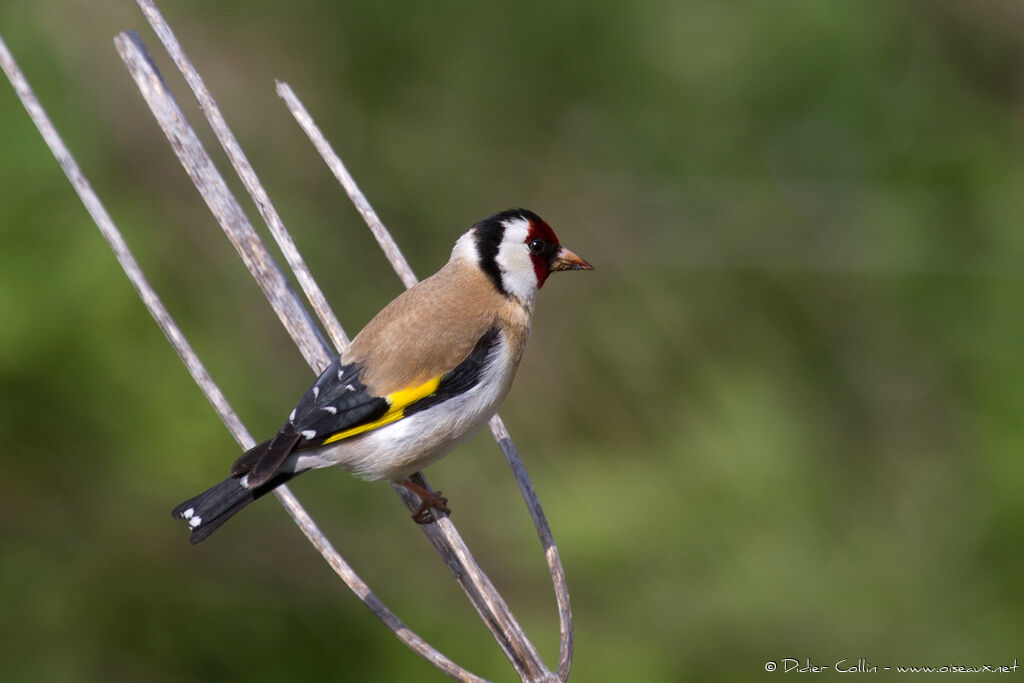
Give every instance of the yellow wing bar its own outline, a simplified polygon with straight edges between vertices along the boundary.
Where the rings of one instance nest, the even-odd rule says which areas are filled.
[[[390,406],[387,412],[381,417],[374,421],[357,426],[337,433],[324,440],[324,444],[332,443],[363,433],[367,432],[396,421],[404,417],[404,409],[413,403],[434,393],[439,386],[442,376],[438,376],[416,387],[401,390],[384,397]]]

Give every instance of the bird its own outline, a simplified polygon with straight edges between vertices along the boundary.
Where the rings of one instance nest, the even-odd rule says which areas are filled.
[[[366,480],[387,480],[413,491],[421,501],[411,517],[420,525],[436,521],[435,512],[450,514],[447,498],[429,488],[419,472],[474,435],[493,416],[508,393],[530,336],[536,296],[552,271],[593,270],[593,266],[561,244],[551,227],[533,211],[511,208],[477,222],[456,240],[449,260],[439,271],[400,294],[382,309],[331,362],[302,397],[277,434],[241,454],[232,464],[228,478],[174,508],[172,516],[188,523],[191,544],[200,543],[244,507],[284,483],[309,470],[335,467]]]

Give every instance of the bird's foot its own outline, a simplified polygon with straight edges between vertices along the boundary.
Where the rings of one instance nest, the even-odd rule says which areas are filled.
[[[402,486],[417,494],[421,502],[411,516],[414,521],[419,524],[428,524],[436,521],[433,509],[446,515],[450,515],[451,511],[447,504],[449,500],[442,495],[440,491],[431,491],[426,487],[414,482],[410,479],[401,482]]]
[[[436,519],[432,511],[436,510],[447,515],[451,514],[451,510],[447,505],[447,498],[441,495],[440,492],[433,491],[430,498],[425,499],[421,499],[421,503],[411,516],[414,521],[419,524],[427,524],[435,522]]]

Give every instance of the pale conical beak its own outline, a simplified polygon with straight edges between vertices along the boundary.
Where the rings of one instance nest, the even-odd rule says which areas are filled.
[[[549,267],[550,271],[575,270],[593,270],[593,266],[577,255],[563,246],[560,247]]]

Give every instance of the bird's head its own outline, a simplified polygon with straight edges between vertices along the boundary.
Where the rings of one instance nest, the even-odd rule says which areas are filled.
[[[499,291],[530,305],[551,272],[562,270],[593,270],[592,266],[573,252],[562,246],[551,227],[534,212],[523,209],[511,209],[493,215],[477,223],[457,242],[453,255],[473,258]]]

